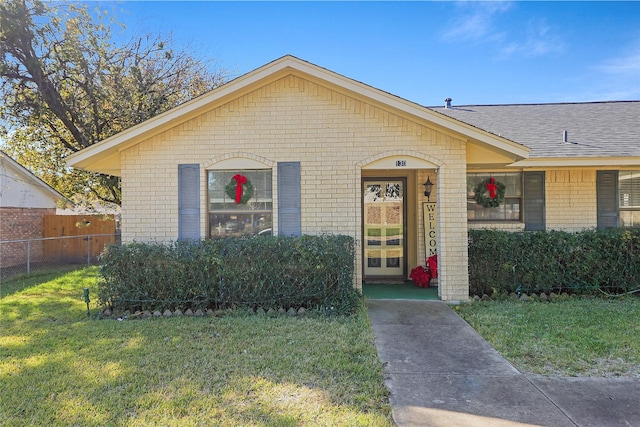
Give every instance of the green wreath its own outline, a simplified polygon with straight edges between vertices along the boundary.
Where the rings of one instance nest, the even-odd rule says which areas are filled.
[[[254,189],[253,185],[248,178],[246,182],[243,186],[243,190],[241,199],[239,204],[246,204],[248,200],[249,200],[253,197]],[[236,195],[236,188],[237,184],[236,181],[232,178],[229,183],[225,187],[225,192],[229,198],[235,201]]]
[[[503,202],[505,195],[506,190],[506,186],[500,182],[494,180],[494,184],[496,185],[496,198],[491,198],[488,190],[487,189],[487,184],[491,184],[491,178],[488,178],[479,183],[475,188],[475,196],[474,198],[477,203],[486,208],[492,208],[497,207]]]

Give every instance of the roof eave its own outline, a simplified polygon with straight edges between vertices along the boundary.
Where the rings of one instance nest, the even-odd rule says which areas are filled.
[[[71,155],[66,158],[66,162],[70,166],[82,169],[87,169],[102,159],[116,154],[120,151],[150,137],[182,123],[194,116],[209,109],[211,104],[259,81],[265,77],[276,74],[289,66],[284,62],[286,56],[253,71],[243,75],[201,96],[151,118],[143,122]]]
[[[440,127],[460,134],[469,140],[475,140],[501,150],[512,155],[514,160],[527,158],[530,148],[490,133],[417,104],[292,56],[285,56],[239,77],[195,99],[154,117],[67,157],[66,162],[70,166],[82,169],[97,170],[90,168],[104,159],[117,154],[122,150],[152,136],[178,125],[211,108],[211,105],[268,79],[280,78],[284,74],[294,70],[311,76],[386,105],[412,115]],[[120,168],[118,159],[118,167],[109,169],[119,176]]]
[[[524,159],[513,163],[507,166],[514,168],[531,168],[564,167],[640,167],[640,156],[623,156],[619,157],[583,157],[569,158],[565,157]]]

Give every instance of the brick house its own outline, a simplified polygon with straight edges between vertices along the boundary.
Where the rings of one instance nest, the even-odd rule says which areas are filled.
[[[590,114],[615,114],[601,119],[611,131],[587,131],[588,139],[571,125],[577,120],[569,103],[563,111],[548,112],[556,121],[548,130],[545,106],[539,106],[538,124],[527,110],[505,106],[498,111],[488,107],[458,108],[427,108],[288,55],[238,78],[206,94],[68,157],[68,165],[122,177],[122,237],[124,241],[194,239],[236,235],[341,233],[353,236],[357,242],[355,287],[361,288],[363,281],[406,279],[411,268],[424,262],[426,255],[439,253],[439,295],[442,300],[468,299],[467,236],[468,227],[491,227],[511,230],[563,228],[574,230],[591,227],[627,225],[629,219],[637,225],[640,208],[640,154],[638,136],[639,102],[595,104]],[[485,208],[476,203],[473,192],[492,177],[498,185],[499,207]],[[594,123],[587,117],[579,123],[588,126]]]
[[[8,241],[43,238],[44,217],[48,215],[55,215],[57,202],[66,198],[37,177],[5,153],[0,150],[0,241]],[[4,244],[0,256],[0,267],[16,264],[18,257],[20,263],[24,261],[24,243],[16,243],[12,244]],[[38,255],[37,250],[34,254],[35,259]]]

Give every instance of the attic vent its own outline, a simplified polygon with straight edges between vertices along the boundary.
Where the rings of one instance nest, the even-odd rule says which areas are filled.
[[[564,130],[563,133],[563,142],[566,143],[568,142],[568,131]]]
[[[451,104],[452,100],[451,98],[446,98],[445,101],[445,108],[451,108]]]

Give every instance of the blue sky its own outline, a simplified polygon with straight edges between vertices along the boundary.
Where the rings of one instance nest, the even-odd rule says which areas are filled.
[[[441,105],[445,97],[452,97],[454,104],[494,104],[591,101],[640,99],[640,2],[296,2],[132,1],[108,2],[100,1],[99,5],[116,8],[118,20],[126,23],[130,31],[172,33],[177,45],[188,45],[204,57],[216,59],[217,63],[239,76],[284,55],[291,54],[354,79],[423,105]]]

